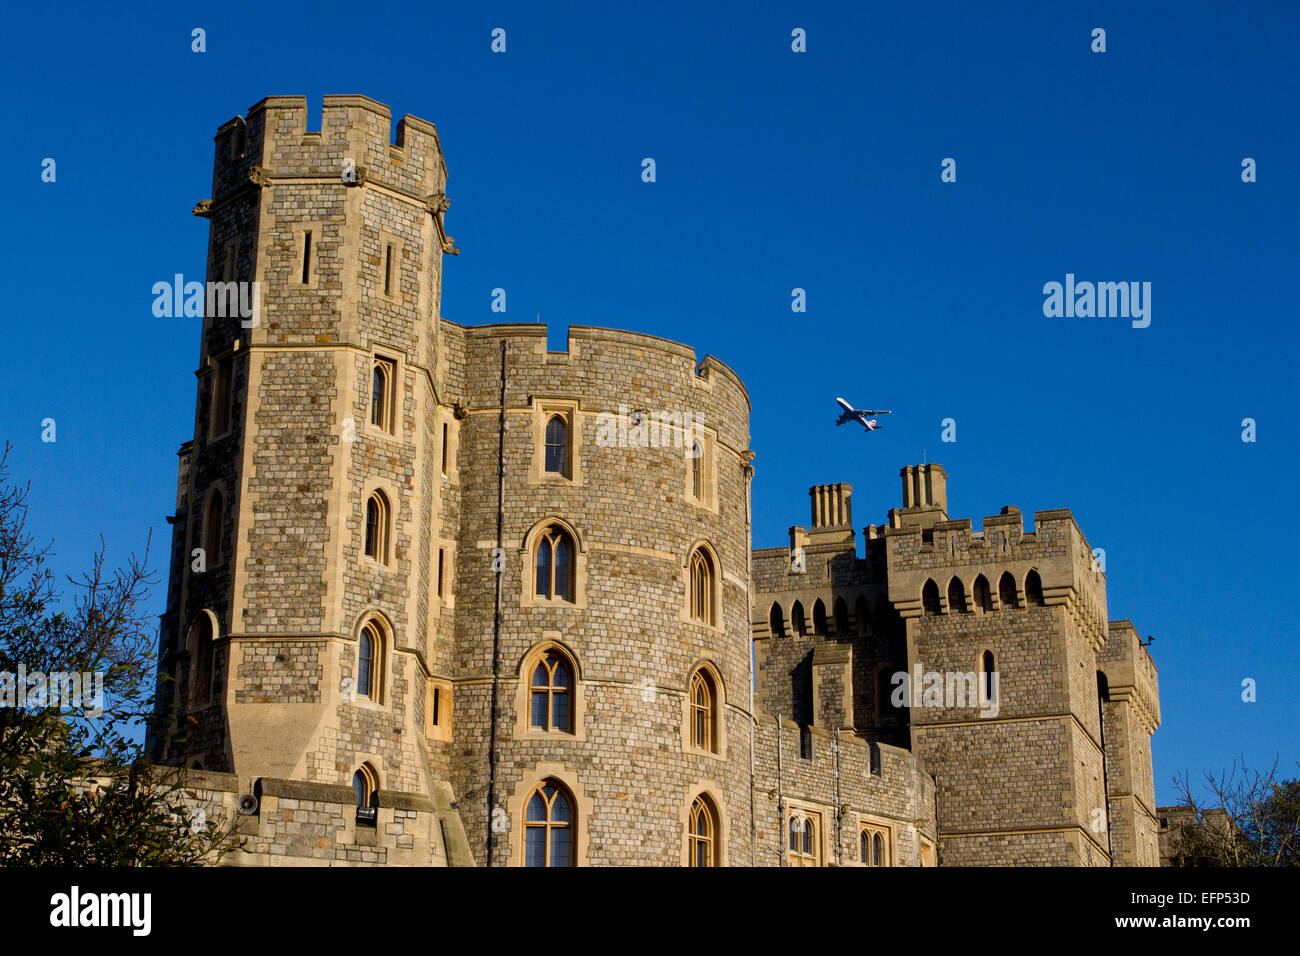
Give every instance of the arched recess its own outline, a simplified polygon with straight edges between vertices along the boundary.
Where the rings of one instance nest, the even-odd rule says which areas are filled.
[[[792,606],[791,617],[791,629],[794,637],[801,637],[805,636],[806,630],[806,621],[803,607],[801,602],[796,600]]]
[[[813,608],[813,624],[814,634],[818,636],[824,636],[828,634],[828,625],[826,608],[822,599],[818,598],[815,602]]]
[[[950,614],[957,614],[966,613],[966,595],[963,581],[955,575],[949,582],[947,591],[948,603],[948,610]]]
[[[871,632],[871,617],[869,609],[869,604],[865,596],[859,596],[855,605],[855,613],[857,626],[859,635],[864,636],[870,636]]]
[[[772,637],[780,638],[786,636],[785,631],[783,610],[779,602],[774,602],[769,613],[769,630]]]
[[[847,603],[842,596],[834,601],[834,619],[836,635],[839,637],[845,637],[850,636],[851,632],[849,614]]]
[[[219,623],[215,614],[207,609],[201,609],[187,631],[186,648],[189,658],[189,669],[187,685],[186,704],[190,710],[211,704],[215,645],[219,632]]]
[[[1018,590],[1015,579],[1009,571],[1002,573],[999,582],[999,601],[1002,609],[1014,609],[1019,607]]]
[[[378,707],[387,705],[391,657],[396,644],[394,624],[386,613],[377,607],[372,607],[360,614],[355,622],[352,633],[355,644],[350,651],[349,669],[352,679],[352,700],[347,702],[363,706]],[[361,671],[369,659],[371,666],[368,684]],[[369,644],[369,658],[367,658],[367,640]]]
[[[975,580],[973,587],[973,611],[981,614],[991,612],[992,608],[991,592],[988,580],[983,574],[979,574]]]
[[[922,604],[924,616],[933,616],[938,615],[942,612],[938,587],[933,579],[927,579],[922,590]]]
[[[1026,575],[1025,584],[1025,598],[1026,606],[1031,607],[1045,606],[1041,578],[1036,570],[1031,569]]]

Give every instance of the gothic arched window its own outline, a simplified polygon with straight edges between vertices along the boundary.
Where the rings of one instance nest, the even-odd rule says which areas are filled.
[[[690,602],[689,615],[691,619],[709,625],[716,625],[717,619],[715,594],[716,590],[715,570],[711,558],[705,548],[701,547],[692,552],[689,563],[690,581]]]
[[[557,414],[552,416],[547,422],[545,430],[545,472],[567,475],[567,424],[563,416]]]
[[[573,602],[573,559],[574,551],[572,539],[564,529],[553,525],[545,530],[537,539],[535,558],[535,593],[538,597]]]
[[[525,802],[524,866],[529,867],[565,867],[574,865],[575,842],[573,833],[576,822],[572,808],[572,801],[566,789],[556,781],[548,779],[538,785]]]
[[[540,658],[532,669],[530,681],[530,728],[546,731],[572,732],[572,701],[573,679],[572,668],[565,656],[555,649],[550,649]]]
[[[710,799],[706,795],[702,794],[695,798],[690,811],[689,828],[689,865],[693,867],[709,867],[718,865],[717,844],[717,816]]]

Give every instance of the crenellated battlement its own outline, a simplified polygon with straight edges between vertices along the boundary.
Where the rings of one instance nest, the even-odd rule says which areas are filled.
[[[984,517],[982,530],[975,530],[970,519],[936,521],[930,526],[908,525],[885,529],[890,601],[904,618],[938,615],[993,612],[1011,608],[1064,606],[1097,647],[1105,636],[1106,606],[1105,576],[1071,513],[1064,508],[1035,512],[1035,531],[1025,532],[1021,510],[1008,506],[997,515]],[[926,592],[932,583],[935,588],[927,605]]]
[[[211,205],[215,206],[248,187],[274,187],[277,182],[336,181],[343,185],[381,186],[419,202],[445,206],[446,164],[435,125],[410,114],[401,118],[393,131],[390,107],[362,95],[330,95],[323,98],[321,129],[313,132],[307,129],[307,102],[305,96],[270,96],[251,106],[246,117],[235,117],[221,126],[216,134]]]
[[[1104,647],[1098,654],[1098,664],[1107,677],[1110,700],[1130,700],[1143,723],[1145,733],[1152,734],[1161,722],[1159,699],[1158,673],[1155,664],[1134,625],[1128,619],[1108,622],[1108,636]]]

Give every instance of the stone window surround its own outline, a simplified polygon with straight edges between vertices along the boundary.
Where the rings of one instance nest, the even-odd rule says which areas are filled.
[[[863,867],[872,866],[869,862],[860,858],[861,834],[865,832],[872,835],[879,833],[883,835],[885,856],[884,867],[892,867],[897,865],[897,834],[894,825],[883,818],[871,814],[857,813],[853,854],[855,864]]]
[[[432,575],[433,605],[448,609],[455,608],[454,586],[456,562],[455,558],[456,542],[451,539],[436,538],[433,543],[434,549]],[[442,558],[442,594],[438,595],[438,566],[439,554]]]
[[[587,824],[593,814],[594,802],[582,787],[577,771],[557,762],[541,762],[523,774],[507,801],[507,812],[512,843],[507,856],[509,866],[522,867],[525,861],[525,802],[539,785],[549,779],[563,785],[571,801],[571,810],[574,818],[571,822],[574,859],[574,866],[588,866]]]
[[[566,739],[585,742],[585,684],[577,654],[563,640],[559,631],[544,631],[542,639],[533,645],[521,659],[516,680],[514,740],[547,740]],[[542,656],[549,651],[557,651],[569,665],[572,682],[569,692],[569,715],[571,731],[537,729],[531,726],[531,685],[532,673]]]
[[[396,442],[403,440],[405,380],[406,370],[401,351],[371,340],[365,377],[363,431],[367,438],[378,438]],[[372,423],[373,379],[375,365],[380,361],[388,363],[391,368],[391,378],[388,387],[386,416],[390,427],[386,428]]]
[[[728,867],[729,824],[722,795],[723,791],[715,780],[700,780],[686,790],[686,799],[680,805],[678,814],[682,829],[681,866],[691,867],[691,840],[690,823],[691,809],[696,799],[701,796],[707,797],[715,818],[714,849],[714,867]]]
[[[727,741],[725,717],[726,691],[719,669],[710,659],[698,659],[688,671],[685,688],[682,694],[682,745],[684,754],[701,756],[725,761],[727,753]],[[694,745],[692,700],[691,695],[691,683],[696,673],[702,670],[708,674],[713,688],[713,705],[712,710],[713,736],[717,743],[717,751],[701,749]]]
[[[725,632],[724,618],[722,602],[723,593],[722,582],[723,576],[721,564],[716,551],[707,539],[700,538],[692,542],[686,551],[681,567],[682,575],[682,603],[679,614],[679,621],[720,634]],[[703,549],[712,565],[712,597],[715,623],[707,623],[691,617],[692,585],[691,560],[696,551]]]
[[[586,580],[588,549],[586,541],[572,525],[556,515],[542,517],[526,533],[519,550],[523,569],[522,580],[521,607],[584,609],[588,607],[586,592]],[[573,544],[572,567],[573,580],[572,585],[573,601],[538,596],[535,592],[536,550],[540,539],[545,530],[553,526],[559,527],[568,534]]]
[[[432,740],[450,742],[452,738],[451,729],[453,710],[452,704],[453,684],[449,679],[426,676],[426,703],[425,712],[427,737]],[[435,687],[438,691],[438,706],[437,723],[433,720],[434,693]]]
[[[235,360],[239,355],[239,342],[235,341],[230,348],[219,353],[215,356],[209,354],[203,372],[208,379],[207,423],[205,445],[227,437],[234,431],[235,425],[233,410],[234,396]],[[227,394],[225,396],[225,428],[219,432],[213,431],[216,418],[217,387],[220,363],[228,359],[231,363],[231,371]]]
[[[207,608],[202,608],[194,617],[186,631],[185,650],[189,657],[189,669],[186,682],[186,694],[182,705],[176,708],[178,712],[197,713],[214,706],[216,702],[212,692],[213,672],[212,665],[215,661],[215,648],[220,635],[220,625],[216,614]],[[202,616],[207,616],[210,630],[209,684],[207,697],[202,703],[191,704],[192,696],[191,688],[197,656],[191,646],[190,637]],[[174,691],[176,698],[180,698],[180,686],[178,681]]]
[[[438,443],[440,465],[443,453],[442,442],[442,426],[446,425],[447,443],[445,458],[447,463],[446,470],[441,472],[442,479],[451,485],[459,485],[458,460],[460,423],[456,416],[453,408],[449,406],[438,406],[437,417],[437,432],[434,440]]]
[[[812,802],[786,798],[785,817],[782,822],[781,836],[782,856],[788,866],[791,853],[789,842],[789,828],[791,820],[795,815],[800,814],[813,820],[815,832],[815,840],[814,851],[818,866],[827,866],[828,837],[825,822],[829,817],[829,809]]]
[[[389,672],[396,645],[395,633],[391,620],[379,607],[370,607],[359,616],[353,627],[349,652],[352,662],[353,700],[347,705],[372,710],[391,711],[390,698],[391,681]],[[377,622],[380,640],[376,651],[378,659],[375,671],[375,687],[369,696],[362,695],[359,689],[358,670],[361,632],[364,626],[371,621]],[[346,782],[351,786],[351,778]]]
[[[398,524],[397,517],[399,502],[393,484],[385,478],[372,477],[366,480],[362,487],[358,555],[364,566],[380,569],[390,573],[395,572],[400,559],[397,553],[397,534]],[[377,492],[381,495],[385,513],[385,526],[382,530],[382,540],[386,561],[375,558],[365,554],[366,513],[370,499]]]
[[[301,221],[285,222],[281,219],[282,224],[292,229],[293,258],[289,266],[287,287],[292,290],[317,289],[319,285],[320,265],[321,259],[320,250],[324,235],[325,223],[321,221]],[[302,277],[305,237],[309,231],[311,235],[311,244],[308,281],[304,284]]]
[[[381,228],[378,232],[379,260],[377,265],[374,291],[376,298],[385,303],[399,307],[404,303],[401,289],[402,267],[404,260],[404,239]],[[384,257],[389,246],[392,246],[392,256],[390,282],[390,292],[384,293]]]
[[[533,445],[533,453],[526,484],[562,483],[576,487],[583,486],[582,457],[578,452],[581,441],[582,417],[579,400],[559,397],[542,397],[534,395],[532,399],[531,426]],[[558,413],[565,419],[567,441],[566,456],[567,474],[562,474],[545,471],[545,434],[547,422]]]
[[[683,459],[685,463],[684,488],[684,500],[689,504],[715,514],[719,511],[717,488],[717,471],[716,462],[717,434],[715,430],[702,425],[693,425],[693,436],[683,435]],[[702,446],[702,485],[703,497],[696,499],[693,488],[693,459],[690,454],[692,448],[686,443],[689,436],[699,440]]]
[[[206,573],[226,565],[227,550],[224,546],[225,536],[225,519],[232,503],[229,498],[224,480],[214,480],[206,489],[202,499],[202,505],[196,525],[198,540],[193,543],[192,548],[205,548],[204,556]],[[215,494],[220,494],[222,501],[222,514],[218,517],[222,526],[219,534],[220,552],[214,561],[212,555],[206,553],[206,546],[208,538],[208,529],[207,524],[211,502]],[[193,556],[191,551],[191,562],[187,562],[187,567],[191,566]]]

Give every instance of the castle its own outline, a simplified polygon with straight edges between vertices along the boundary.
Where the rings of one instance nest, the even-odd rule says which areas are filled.
[[[155,760],[184,768],[188,789],[245,837],[225,862],[243,865],[1153,865],[1159,861],[1149,738],[1160,722],[1156,670],[1131,623],[1108,620],[1104,576],[1068,510],[1037,512],[1031,533],[1014,507],[984,519],[982,532],[947,516],[946,473],[934,463],[903,469],[903,503],[856,543],[848,484],[813,487],[810,525],[791,528],[789,547],[752,549],[749,398],[739,377],[718,359],[651,335],[571,327],[566,351],[549,351],[544,325],[461,326],[440,317],[442,257],[459,251],[445,229],[447,171],[435,126],[407,115],[391,137],[388,107],[362,96],[326,96],[320,132],[308,131],[304,97],[267,97],[217,130],[212,195],[194,208],[210,227],[194,436],[181,447],[166,610],[162,620]],[[233,293],[253,283],[257,314],[213,306],[213,287]]]

